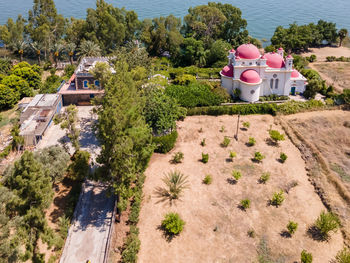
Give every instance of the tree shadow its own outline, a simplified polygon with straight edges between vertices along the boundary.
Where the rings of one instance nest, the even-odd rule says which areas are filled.
[[[291,238],[292,237],[290,233],[288,231],[284,230],[280,232],[280,236],[286,238]]]
[[[154,193],[156,197],[156,198],[160,199],[155,203],[157,204],[167,202],[169,202],[169,204],[171,207],[176,200],[181,200],[178,198],[173,198],[171,194],[170,194],[168,190],[163,187],[156,187]]]
[[[227,158],[224,160],[228,163],[234,162],[233,161],[233,159],[231,158]]]
[[[158,230],[163,232],[162,234],[164,238],[165,238],[168,243],[169,243],[177,236],[179,236],[168,232],[164,227],[161,226],[163,225],[159,225],[155,228]]]
[[[234,185],[237,184],[237,180],[236,180],[232,178],[227,178],[227,180],[226,180],[230,185]]]
[[[270,138],[268,138],[264,141],[266,141],[267,145],[275,147],[279,146],[278,142],[275,141]]]
[[[244,144],[248,147],[253,147],[254,145],[248,142],[247,142]]]
[[[307,231],[307,235],[311,238],[316,241],[327,241],[328,239],[328,237],[322,234],[320,230],[314,225],[312,226],[310,226]]]
[[[239,129],[242,131],[247,131],[249,129],[242,127]]]

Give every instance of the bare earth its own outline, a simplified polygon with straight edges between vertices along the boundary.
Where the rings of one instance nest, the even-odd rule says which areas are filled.
[[[329,242],[314,241],[307,233],[307,229],[312,225],[322,210],[326,210],[307,178],[305,164],[297,148],[287,139],[277,147],[268,145],[265,140],[268,136],[269,127],[280,130],[275,124],[272,116],[243,116],[240,121],[248,121],[252,124],[248,131],[240,131],[238,143],[232,138],[236,128],[237,116],[195,116],[178,123],[179,136],[175,149],[166,155],[154,154],[146,173],[147,178],[144,187],[144,198],[139,221],[141,248],[139,254],[139,263],[158,262],[249,262],[257,260],[257,251],[261,238],[267,240],[273,259],[282,258],[287,262],[299,261],[301,252],[304,248],[313,254],[314,262],[329,262],[343,246],[343,239],[340,232],[333,234]],[[185,190],[182,199],[171,206],[166,202],[160,202],[154,192],[156,187],[163,186],[162,178],[164,174],[176,169],[188,176],[190,189]],[[167,212],[178,212],[186,223],[184,231],[168,243],[158,228],[164,216]],[[275,191],[286,190],[284,203],[278,208],[267,204]],[[297,221],[300,227],[292,238],[281,236],[289,220]],[[233,169],[240,170],[243,176],[236,184],[230,184],[228,180]],[[169,162],[173,154],[180,151],[185,155],[183,163],[175,165]],[[267,156],[261,164],[252,163],[251,158],[256,150]],[[271,178],[266,185],[257,183],[262,172],[271,172]],[[251,207],[245,212],[238,208],[240,201],[247,198],[251,200]],[[228,148],[222,148],[220,144],[225,136],[231,136],[231,143]],[[202,181],[206,174],[212,174],[213,180],[212,185],[204,185]],[[209,161],[206,165],[199,161],[202,152],[209,153]],[[287,153],[288,159],[284,165],[277,160],[281,152]],[[251,135],[256,139],[256,146],[250,147],[245,145]],[[227,159],[231,150],[237,152],[237,156],[231,163]],[[253,238],[248,237],[247,232],[253,228],[257,236]],[[291,189],[287,186],[296,180],[298,185]],[[200,146],[200,141],[206,137],[206,147]],[[226,132],[218,132],[225,125]],[[198,132],[201,127],[203,132]]]
[[[314,48],[310,48],[310,52],[304,53],[303,52],[303,56],[309,56],[313,54],[315,54],[317,57],[317,61],[322,62],[326,61],[326,57],[329,56],[341,57],[342,56],[346,57],[350,57],[350,48],[342,46],[343,47],[330,47]]]

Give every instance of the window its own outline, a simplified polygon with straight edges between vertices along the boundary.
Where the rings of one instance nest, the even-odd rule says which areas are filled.
[[[251,92],[249,93],[254,94],[255,92],[255,90],[251,90]]]
[[[89,81],[88,80],[84,80],[83,82],[83,86],[84,88],[88,88]]]
[[[279,79],[276,79],[275,82],[275,89],[278,89]]]
[[[271,79],[270,82],[270,89],[273,89],[274,79]]]
[[[245,65],[245,62],[242,62],[242,65]]]
[[[97,79],[96,81],[95,79],[94,84],[96,87],[100,87],[100,83]]]
[[[254,63],[250,62],[249,65],[252,65]]]
[[[273,74],[273,78],[277,78],[277,74]]]

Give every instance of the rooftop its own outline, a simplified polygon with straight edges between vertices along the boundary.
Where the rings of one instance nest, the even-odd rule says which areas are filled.
[[[82,59],[77,68],[75,71],[75,75],[77,75],[85,73],[89,73],[91,69],[92,69],[95,67],[96,63],[101,62],[110,64],[111,67],[110,68],[113,74],[115,71],[113,67],[110,63],[110,60],[114,59],[111,57],[86,57]]]

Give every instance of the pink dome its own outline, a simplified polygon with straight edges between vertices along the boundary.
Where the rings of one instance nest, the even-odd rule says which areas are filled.
[[[255,45],[251,44],[243,44],[237,48],[237,56],[238,56],[244,59],[255,59],[259,58],[261,54],[260,53],[258,49]]]
[[[228,65],[226,66],[222,69],[221,74],[228,77],[233,77],[233,67],[232,65]]]
[[[281,47],[277,50],[283,50],[283,48]]]
[[[285,66],[285,64],[282,56],[276,53],[268,53],[264,55],[263,58],[267,59],[267,65],[271,68],[281,68]]]
[[[236,52],[234,51],[236,50],[232,48],[230,51],[232,53]]]
[[[294,78],[298,78],[299,76],[299,72],[298,71],[294,69],[291,74],[291,77]]]
[[[288,58],[292,58],[293,59],[292,55],[289,54],[287,57]]]
[[[261,79],[259,75],[255,70],[250,69],[243,72],[240,77],[240,80],[244,82],[253,84],[260,83],[261,81]]]

